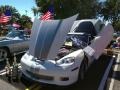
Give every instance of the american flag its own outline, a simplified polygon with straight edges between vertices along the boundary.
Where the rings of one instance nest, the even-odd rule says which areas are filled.
[[[50,5],[47,12],[42,16],[41,17],[40,19],[43,20],[48,20],[53,19],[54,10],[54,6],[52,5]]]
[[[6,10],[5,13],[3,13],[0,17],[0,23],[6,23],[10,20],[11,14],[10,10]]]
[[[53,19],[53,16],[51,12],[49,11],[47,11],[41,18],[41,20],[48,20]]]
[[[5,23],[9,21],[9,17],[5,16],[6,15],[1,15],[0,18],[0,23]]]

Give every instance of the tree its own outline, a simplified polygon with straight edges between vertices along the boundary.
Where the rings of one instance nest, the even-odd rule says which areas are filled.
[[[32,25],[32,23],[31,18],[26,15],[22,15],[21,17],[20,13],[16,10],[18,9],[14,9],[16,8],[8,5],[4,5],[6,6],[0,6],[0,16],[2,13],[6,13],[4,12],[9,8],[11,12],[11,18],[9,22],[10,23],[6,23],[9,24],[13,25],[11,24],[16,23],[20,24],[21,28],[22,29],[26,28],[31,29]]]
[[[99,3],[98,4],[98,0],[86,0],[88,1],[84,0],[35,0],[36,4],[39,9],[38,10],[39,13],[45,13],[48,9],[50,5],[53,5],[54,7],[54,15],[56,19],[65,18],[73,15],[79,13],[79,19],[88,18],[92,18],[96,17],[97,13],[97,9],[98,11],[97,7]]]
[[[16,22],[19,23],[21,25],[21,29],[25,29],[26,28],[31,29],[32,25],[32,23],[31,18],[25,15],[22,15],[18,21]]]
[[[79,8],[79,12],[80,16],[79,14],[80,19],[92,18],[96,18],[98,15],[100,5],[98,4],[100,4],[99,1],[100,0],[86,0],[88,1],[84,0],[79,0],[80,2],[78,8]]]
[[[106,20],[110,21],[113,25],[115,29],[116,30],[120,30],[120,0],[107,0],[103,3],[102,8],[100,13],[104,18],[104,20]]]
[[[32,9],[34,16],[38,16],[38,9],[34,7]]]

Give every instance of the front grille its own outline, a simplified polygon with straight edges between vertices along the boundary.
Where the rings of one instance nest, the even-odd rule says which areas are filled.
[[[54,80],[54,77],[50,76],[42,75],[39,74],[39,75],[31,72],[27,70],[25,71],[32,77],[37,78],[35,79],[47,80]]]

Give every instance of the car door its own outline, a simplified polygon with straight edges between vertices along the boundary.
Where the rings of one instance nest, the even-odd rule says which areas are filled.
[[[20,52],[24,51],[28,49],[28,45],[29,41],[27,38],[27,40],[21,39],[15,39],[11,41],[9,45],[10,51],[14,53],[15,52]]]
[[[25,40],[23,40],[19,41],[18,45],[19,47],[19,51],[24,51],[28,50],[29,46],[29,40],[27,39]]]

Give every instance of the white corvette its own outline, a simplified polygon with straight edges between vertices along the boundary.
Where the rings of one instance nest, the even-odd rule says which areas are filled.
[[[100,28],[102,24],[99,23],[99,25],[95,25],[92,20],[82,20],[76,21],[75,21],[74,25],[73,23],[77,16],[74,16],[61,21],[59,20],[53,20],[43,21],[35,20],[34,25],[33,23],[32,33],[31,37],[29,50],[21,59],[22,73],[29,78],[39,82],[64,86],[73,84],[74,83],[79,79],[77,78],[84,79],[84,75],[90,65],[94,60],[99,58],[99,57],[102,53],[105,47],[108,45],[112,38],[113,29],[111,25],[110,24],[106,24],[101,28]]]

